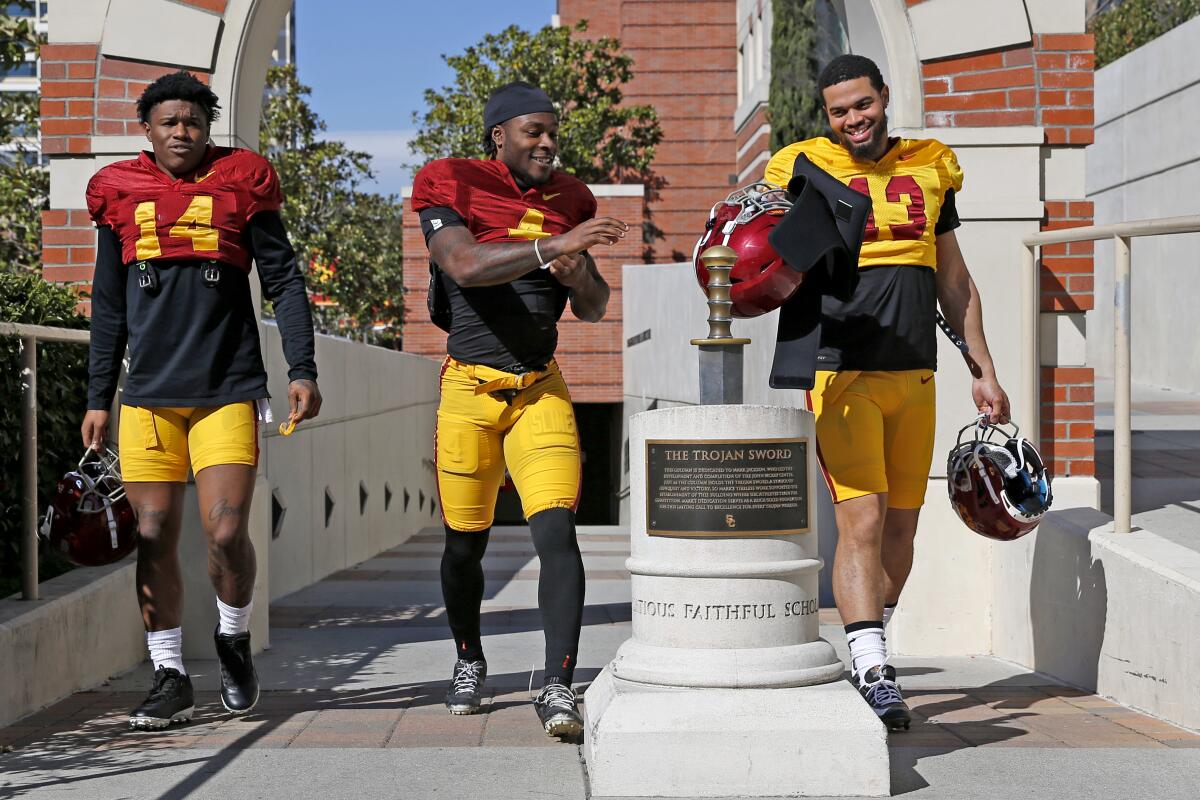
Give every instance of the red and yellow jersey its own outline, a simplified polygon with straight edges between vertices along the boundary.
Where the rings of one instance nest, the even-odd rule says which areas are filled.
[[[508,168],[502,161],[447,158],[430,162],[415,175],[411,201],[412,210],[417,213],[430,208],[448,208],[460,216],[462,221],[479,243],[528,240],[563,234],[595,215],[597,203],[586,184],[563,172],[554,171],[548,183],[521,191]]]
[[[246,149],[209,146],[204,160],[191,179],[177,181],[156,166],[152,153],[144,150],[137,158],[115,163],[98,170],[89,183],[86,194],[89,215],[97,225],[111,227],[120,239],[123,263],[147,260],[218,260],[249,272],[251,259],[243,234],[247,223],[257,212],[278,210],[283,203],[277,175],[266,159]]]
[[[873,211],[868,220],[859,258],[860,269],[888,265],[919,265],[936,269],[935,229],[947,190],[961,190],[963,175],[953,151],[939,141],[901,139],[877,162],[859,161],[852,158],[845,148],[826,138],[820,137],[788,145],[773,155],[766,169],[764,181],[785,188],[792,177],[795,158],[802,153],[818,166],[852,188],[872,198]]]

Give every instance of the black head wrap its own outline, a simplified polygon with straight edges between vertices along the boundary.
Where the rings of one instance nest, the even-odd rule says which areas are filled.
[[[548,96],[541,89],[523,81],[515,81],[497,88],[490,96],[484,109],[484,126],[488,131],[510,119],[527,114],[547,112],[553,114],[557,113]]]

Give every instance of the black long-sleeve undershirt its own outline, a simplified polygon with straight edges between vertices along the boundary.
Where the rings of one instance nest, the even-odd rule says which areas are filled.
[[[159,283],[156,291],[139,288],[135,266],[122,264],[120,240],[109,227],[100,227],[92,295],[92,323],[88,409],[109,409],[115,392],[126,341],[130,351],[130,366],[123,398],[124,404],[142,406],[214,406],[267,397],[266,381],[248,273],[228,265],[221,265],[219,282],[213,287],[204,281],[203,262],[170,261],[152,262]],[[246,243],[254,257],[264,296],[273,301],[291,379],[316,379],[313,327],[304,282],[278,212],[260,212],[247,224]]]

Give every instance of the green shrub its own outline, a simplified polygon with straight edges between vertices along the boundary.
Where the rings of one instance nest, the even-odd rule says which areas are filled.
[[[1109,64],[1194,17],[1200,14],[1200,0],[1127,0],[1119,5],[1095,16],[1089,25],[1095,37],[1096,69]]]
[[[82,450],[79,428],[86,405],[88,346],[78,343],[41,343],[38,348],[38,447],[39,513],[46,507],[57,480],[79,460]],[[0,598],[20,589],[20,545],[22,533],[21,422],[21,388],[19,338],[7,336],[0,337]],[[66,287],[46,283],[38,273],[0,270],[0,321],[79,329],[88,327],[88,319],[76,311],[78,296]],[[71,566],[56,554],[43,550],[40,560],[40,576],[43,580],[66,571]]]
[[[821,135],[826,129],[817,82],[820,67],[817,52],[818,39],[815,0],[772,0],[773,20],[771,38],[771,70],[769,92],[768,114],[771,126],[771,151],[776,151],[791,143]]]

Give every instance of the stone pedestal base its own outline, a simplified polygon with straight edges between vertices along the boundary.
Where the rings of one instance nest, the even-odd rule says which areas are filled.
[[[675,689],[621,680],[607,667],[586,692],[585,752],[593,796],[690,797],[866,796],[885,797],[890,795],[889,758],[885,728],[849,683],[840,680],[819,685],[776,689]]]

